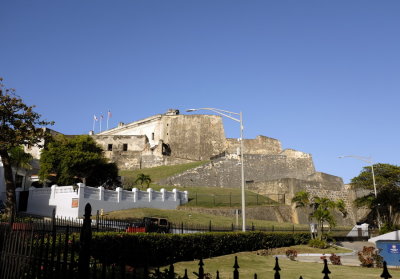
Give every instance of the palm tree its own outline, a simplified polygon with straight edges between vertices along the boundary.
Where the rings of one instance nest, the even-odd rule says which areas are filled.
[[[27,153],[25,153],[24,149],[22,146],[18,146],[10,149],[9,152],[10,160],[11,164],[15,169],[14,183],[16,183],[18,175],[18,171],[21,169],[32,169],[32,167],[30,163],[31,162],[33,158],[31,154]]]
[[[138,184],[138,182],[141,186],[141,188],[143,188],[143,184],[146,184],[146,189],[147,189],[152,181],[149,175],[147,175],[143,173],[139,173],[136,178],[135,183]]]

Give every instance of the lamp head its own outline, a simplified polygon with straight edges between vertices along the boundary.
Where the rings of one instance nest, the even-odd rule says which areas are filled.
[[[186,112],[193,112],[199,110],[197,109],[187,109]]]

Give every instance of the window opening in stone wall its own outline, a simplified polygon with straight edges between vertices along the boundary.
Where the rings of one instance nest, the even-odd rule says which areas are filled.
[[[113,145],[112,144],[108,144],[107,150],[110,151],[112,151],[113,147]]]
[[[162,146],[162,154],[166,156],[170,156],[171,154],[171,149],[169,145],[170,144],[167,144],[163,143]]]
[[[123,144],[123,151],[127,151],[128,149],[128,144]]]
[[[152,137],[151,137],[153,141],[154,139],[154,133],[152,133]]]

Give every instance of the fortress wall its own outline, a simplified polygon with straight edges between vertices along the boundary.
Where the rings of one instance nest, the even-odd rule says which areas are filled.
[[[141,168],[141,158],[143,149],[148,149],[149,144],[146,136],[131,136],[115,135],[111,136],[105,135],[95,135],[91,137],[93,137],[97,144],[101,146],[104,151],[104,156],[112,162],[116,163],[120,169],[124,170],[131,169],[137,169]],[[123,145],[127,143],[127,151],[123,151]],[[112,143],[112,150],[108,151],[108,145]]]
[[[148,145],[148,141],[145,135],[134,135],[136,136],[128,135],[94,135],[93,138],[100,147],[106,152],[123,152],[123,144],[127,144],[127,151],[143,151]],[[108,151],[108,145],[112,143],[112,151]]]
[[[243,152],[246,154],[279,154],[282,150],[280,141],[275,139],[264,136],[259,135],[254,139],[244,139],[243,144]],[[229,154],[239,154],[238,151],[240,147],[240,142],[235,138],[226,139],[226,149]]]
[[[291,201],[295,194],[300,191],[306,191],[310,193],[310,197],[318,196],[321,197],[326,197],[335,201],[341,199],[345,202],[348,213],[348,217],[344,218],[339,214],[335,214],[337,220],[339,225],[352,225],[359,220],[361,215],[357,213],[357,210],[353,204],[355,192],[345,187],[341,181],[336,179],[339,177],[332,176],[328,179],[329,174],[323,174],[328,180],[312,181],[290,178],[285,178],[255,183],[248,189],[261,194],[273,197],[273,195],[279,193],[285,195],[285,205],[291,205],[297,216],[293,221],[301,223],[309,223],[308,215],[311,211],[308,209],[295,208]]]
[[[305,158],[295,159],[280,155],[256,155],[244,155],[244,166],[246,185],[250,185],[256,182],[264,181],[284,177],[290,177],[304,179],[315,171],[313,163],[311,158]],[[203,186],[228,187],[233,188],[240,187],[241,183],[241,168],[238,159],[233,159],[224,158],[222,159],[214,160],[209,163],[187,171],[183,173],[166,179],[160,182],[160,184],[166,183],[170,185]]]
[[[176,115],[174,116],[163,116],[161,122],[162,120],[163,133],[162,138],[164,142],[170,146],[171,152],[171,157],[196,161],[203,160],[208,160],[213,156],[222,153],[225,149],[225,135],[221,117],[213,115]]]
[[[162,140],[162,132],[161,134],[162,128],[160,123],[162,115],[156,115],[151,117],[141,120],[126,124],[121,123],[118,127],[105,131],[99,134],[99,136],[108,135],[132,136],[138,136],[142,135],[147,137],[149,142],[150,146],[156,145],[161,138]]]

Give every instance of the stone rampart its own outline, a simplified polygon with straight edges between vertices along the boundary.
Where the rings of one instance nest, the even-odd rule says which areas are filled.
[[[243,139],[243,152],[246,154],[278,154],[282,152],[282,149],[280,141],[275,139],[264,136],[259,135],[254,139]],[[226,149],[227,153],[232,154],[239,154],[240,146],[240,141],[237,139],[228,138],[226,141]]]
[[[306,191],[310,193],[310,197],[318,196],[319,197],[325,197],[336,201],[340,199],[344,200],[348,213],[348,217],[344,218],[339,214],[334,213],[339,225],[353,225],[361,218],[364,213],[360,211],[354,206],[353,202],[355,198],[355,192],[344,185],[341,178],[323,173],[316,173],[307,178],[316,180],[286,178],[267,181],[252,184],[248,189],[261,194],[273,197],[277,193],[285,195],[285,205],[292,206],[293,212],[293,222],[298,223],[308,223],[309,221],[308,215],[311,211],[307,209],[296,209],[291,201],[297,192],[302,191]]]
[[[314,165],[310,156],[302,158],[294,158],[283,155],[260,155],[254,154],[252,155],[244,155],[244,165],[246,185],[250,185],[254,183],[274,179],[285,177],[289,177],[301,179],[305,179],[311,174],[315,172]],[[238,159],[230,158],[220,158],[209,163],[168,178],[159,182],[160,184],[194,186],[203,186],[226,187],[235,188],[241,186],[241,180],[240,163]]]
[[[219,154],[225,150],[225,137],[223,124],[220,116],[210,115],[177,115],[173,116],[162,116],[162,139],[170,148],[170,157],[185,159],[195,161],[209,160],[210,157]]]

